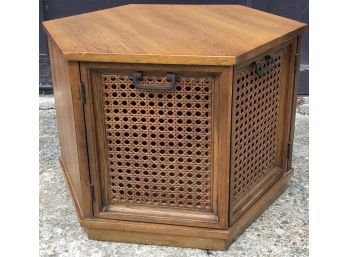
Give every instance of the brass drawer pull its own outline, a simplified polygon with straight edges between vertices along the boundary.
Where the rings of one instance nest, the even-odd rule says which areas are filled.
[[[143,76],[142,72],[134,72],[132,75],[133,80],[133,84],[137,89],[156,90],[171,90],[175,89],[176,85],[176,79],[175,74],[168,73],[166,76],[167,81],[170,82],[168,85],[154,85],[156,86],[147,85],[140,83],[139,80],[141,80]]]
[[[259,77],[270,71],[274,68],[275,64],[275,57],[271,55],[266,55],[265,58],[266,62],[269,62],[269,64],[266,64],[261,60],[253,62],[252,64],[253,68],[254,66],[255,72]],[[263,65],[265,65],[264,69],[263,66]]]

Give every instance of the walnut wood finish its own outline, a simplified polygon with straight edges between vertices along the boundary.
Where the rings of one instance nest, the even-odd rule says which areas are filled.
[[[285,189],[292,174],[291,161],[301,36],[305,24],[240,6],[190,5],[130,5],[51,21],[44,23],[48,38],[54,88],[61,153],[61,167],[70,191],[81,226],[86,227],[89,239],[106,240],[210,249],[226,249]],[[143,88],[136,88],[134,72],[143,72]],[[168,73],[176,76],[175,82],[166,78]],[[175,89],[165,90],[171,84]]]

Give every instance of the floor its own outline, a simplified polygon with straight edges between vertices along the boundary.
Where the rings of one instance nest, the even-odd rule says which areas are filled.
[[[80,227],[69,194],[59,167],[59,147],[57,135],[55,109],[40,110],[40,245],[40,256],[79,256],[83,257],[94,256],[142,256],[147,257],[158,256],[162,257],[201,256],[231,256],[235,257],[244,256],[250,257],[257,256],[308,256],[308,199],[309,195],[308,184],[308,124],[309,116],[297,113],[293,165],[295,173],[289,184],[287,191],[258,218],[230,247],[227,251],[208,251],[195,249],[108,242],[103,242],[88,240],[84,229]]]

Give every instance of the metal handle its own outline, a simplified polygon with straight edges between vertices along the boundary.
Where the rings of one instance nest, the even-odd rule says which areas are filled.
[[[168,86],[161,86],[163,85],[157,86],[145,85],[139,82],[140,78],[141,80],[143,76],[142,72],[134,72],[132,75],[133,80],[133,84],[137,89],[156,90],[173,90],[176,86],[176,82],[175,75],[170,73],[169,73],[165,76],[169,83],[170,82]]]
[[[274,68],[275,64],[275,57],[270,55],[266,55],[268,56],[265,56],[265,59],[270,61],[270,63],[267,67],[263,68],[262,69],[262,64],[260,64],[260,61],[257,61],[253,63],[253,65],[255,69],[255,73],[259,76],[261,76],[270,71]]]

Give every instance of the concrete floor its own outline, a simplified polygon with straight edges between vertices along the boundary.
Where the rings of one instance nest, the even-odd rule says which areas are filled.
[[[55,110],[40,110],[40,219],[39,223],[40,229],[40,256],[79,256],[83,257],[94,256],[141,256],[145,257],[158,256],[162,257],[201,256],[245,256],[249,257],[256,256],[308,256],[308,156],[308,115],[297,114],[293,165],[295,173],[286,192],[259,217],[231,246],[227,251],[209,251],[194,249],[132,244],[109,242],[103,242],[88,240],[85,231],[79,225],[69,194],[59,167],[58,158],[60,154],[57,134]]]

